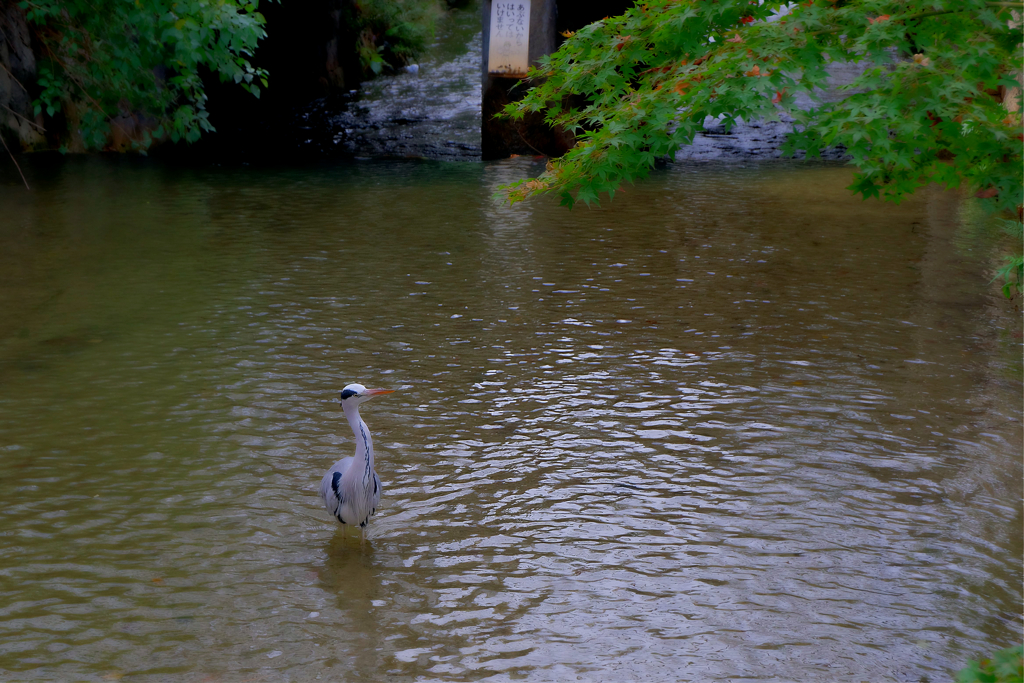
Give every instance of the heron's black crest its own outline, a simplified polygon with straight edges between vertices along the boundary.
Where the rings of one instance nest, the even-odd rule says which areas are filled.
[[[340,397],[342,401],[352,396],[357,394],[357,392],[351,389],[346,389],[341,392]]]

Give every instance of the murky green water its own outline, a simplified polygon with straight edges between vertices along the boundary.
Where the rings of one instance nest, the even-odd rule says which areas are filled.
[[[897,207],[850,199],[845,169],[818,166],[678,167],[628,191],[605,209],[564,211],[548,200],[505,209],[490,199],[498,184],[537,170],[522,160],[490,165],[366,164],[303,171],[173,170],[145,163],[71,159],[54,166],[35,161],[30,195],[4,174],[0,203],[0,678],[76,680],[672,680],[944,680],[967,659],[1019,641],[1021,626],[1021,319],[986,288],[983,241],[964,228],[955,199],[932,193]],[[386,492],[364,547],[338,530],[314,496],[322,471],[353,447],[337,402],[338,388],[351,381],[400,390],[365,407]]]

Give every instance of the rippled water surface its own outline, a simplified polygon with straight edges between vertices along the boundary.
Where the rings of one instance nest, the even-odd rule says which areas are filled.
[[[966,660],[1019,641],[1021,625],[1021,319],[987,286],[986,245],[952,196],[929,192],[897,207],[851,199],[848,171],[835,166],[681,166],[659,173],[601,209],[565,211],[546,199],[510,209],[491,199],[498,185],[540,169],[521,160],[494,164],[360,164],[305,170],[176,170],[145,163],[73,160],[30,163],[31,195],[8,172],[0,192],[0,678],[75,680],[717,680],[942,681]],[[399,390],[362,409],[376,440],[385,498],[362,546],[327,517],[314,493],[324,469],[353,448],[336,393],[351,381]]]

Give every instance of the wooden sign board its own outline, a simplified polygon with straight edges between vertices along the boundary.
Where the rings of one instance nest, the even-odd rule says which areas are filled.
[[[521,78],[527,74],[529,62],[530,0],[518,0],[512,1],[494,0],[491,10],[489,40],[488,71],[490,75]]]

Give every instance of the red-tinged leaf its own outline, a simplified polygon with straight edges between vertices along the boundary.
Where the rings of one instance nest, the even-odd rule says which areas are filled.
[[[755,18],[751,16],[747,16],[740,19],[740,22],[744,24],[748,24],[753,23],[754,19]]]
[[[777,91],[775,95],[772,99],[773,103],[777,104],[781,103],[785,93],[785,89],[781,90],[782,91]]]
[[[744,73],[747,76],[761,76],[759,65],[755,65],[752,69]]]
[[[737,32],[733,37],[726,40],[725,42],[734,43],[743,43],[743,39]]]
[[[999,192],[996,187],[991,187],[978,191],[975,195],[975,197],[983,199],[992,198],[998,196]]]

